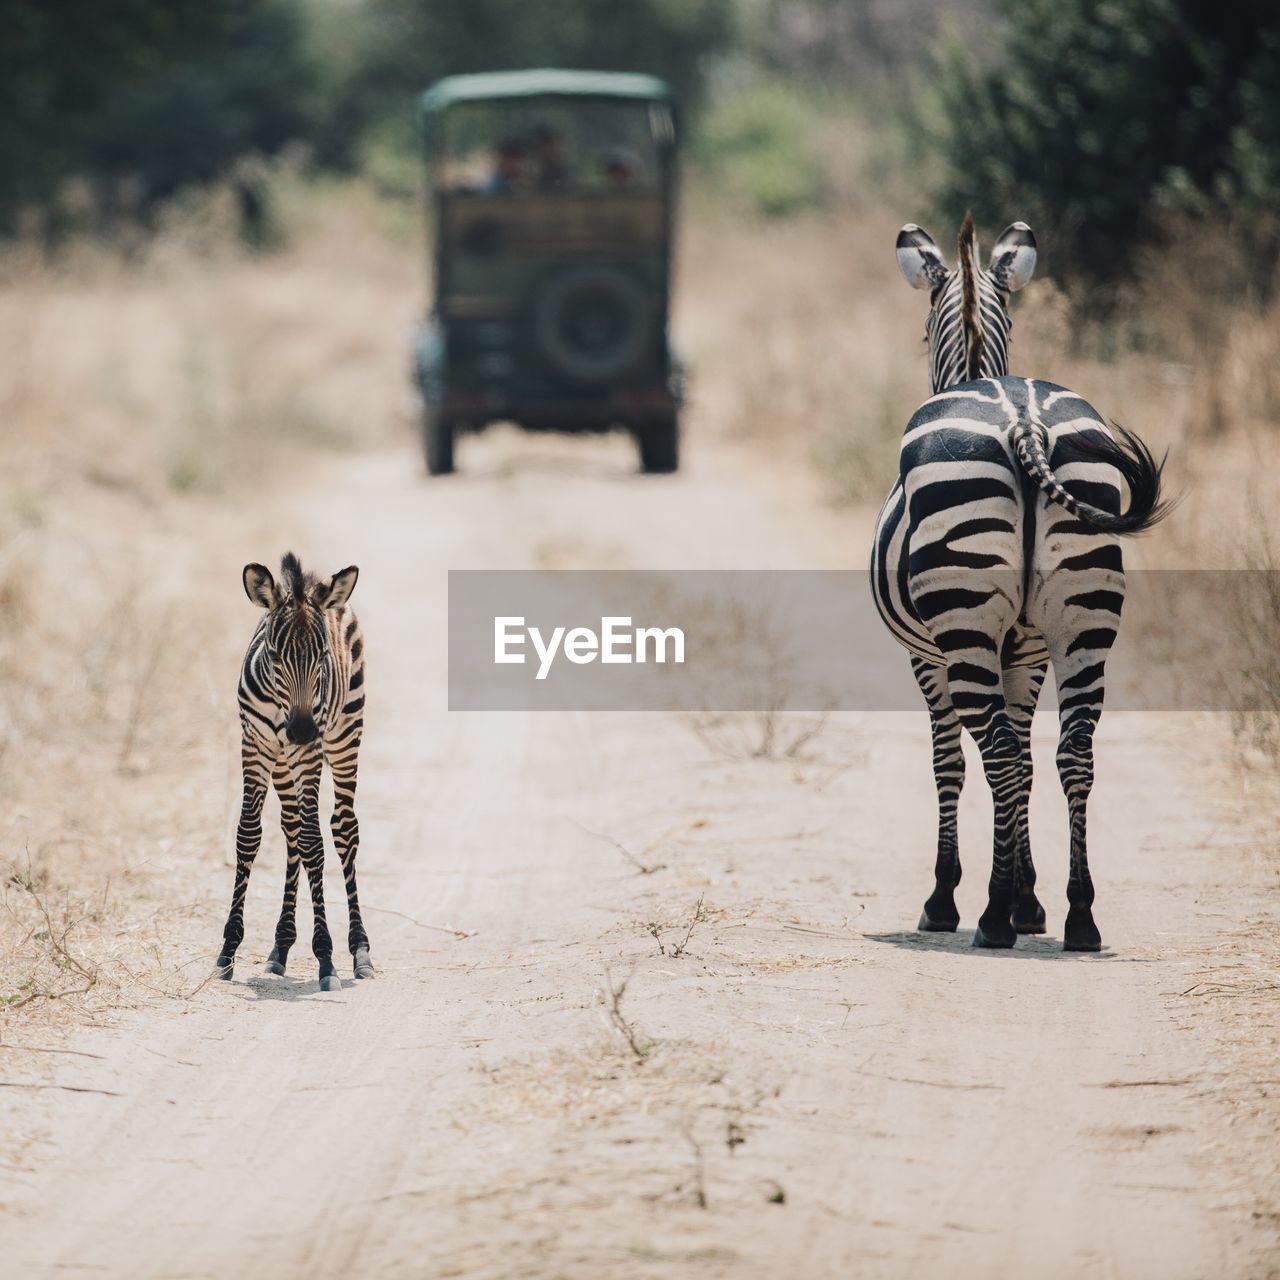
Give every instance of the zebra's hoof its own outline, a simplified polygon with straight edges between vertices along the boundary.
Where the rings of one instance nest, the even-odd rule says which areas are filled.
[[[376,975],[376,971],[371,961],[367,948],[360,948],[354,953],[353,960],[354,975],[357,980],[372,978]]]
[[[989,922],[984,926],[981,919],[975,929],[972,943],[973,947],[989,949],[1008,949],[1013,947],[1018,934],[1009,920]]]
[[[959,913],[954,900],[954,886],[937,884],[934,891],[926,901],[918,925],[918,930],[928,932],[954,932],[959,925]]]
[[[342,981],[338,975],[335,973],[320,977],[319,982],[319,986],[320,990],[326,992],[342,990]]]
[[[936,919],[930,916],[927,906],[922,913],[917,926],[919,931],[928,932],[955,932],[959,923],[958,915],[955,919]]]
[[[1013,915],[1013,925],[1018,934],[1037,935],[1046,933],[1046,914],[1043,907],[1033,895],[1029,900],[1019,902],[1015,905]]]
[[[1064,951],[1085,952],[1099,952],[1102,948],[1101,935],[1088,908],[1073,907],[1069,910],[1064,930]]]
[[[225,961],[220,958],[215,964],[212,976],[221,980],[230,981],[233,974],[233,962],[229,961]]]
[[[269,958],[264,964],[263,969],[263,973],[268,975],[283,976],[286,971],[286,967],[284,963],[276,959]]]

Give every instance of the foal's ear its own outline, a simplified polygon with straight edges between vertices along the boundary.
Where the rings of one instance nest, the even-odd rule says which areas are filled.
[[[359,572],[358,567],[353,565],[334,574],[328,579],[316,584],[311,594],[317,605],[327,608],[339,608],[347,602],[355,587]]]
[[[907,223],[899,231],[896,243],[896,255],[899,268],[906,282],[914,289],[936,289],[946,281],[950,273],[937,246],[928,233],[915,224]]]
[[[248,598],[254,603],[267,610],[275,609],[279,602],[279,593],[270,570],[258,563],[250,563],[245,566],[243,572],[243,583]]]
[[[1030,228],[1025,222],[1014,222],[1003,232],[993,248],[988,273],[999,288],[1006,291],[1016,291],[1029,282],[1037,263],[1037,245],[1035,237]]]

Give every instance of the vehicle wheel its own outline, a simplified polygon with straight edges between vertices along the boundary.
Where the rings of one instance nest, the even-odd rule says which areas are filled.
[[[636,431],[642,470],[650,474],[675,472],[678,468],[679,440],[678,420],[674,414]]]
[[[629,373],[642,363],[654,340],[654,301],[639,282],[617,267],[591,264],[564,268],[547,278],[537,298],[533,314],[534,337],[546,362],[556,374],[583,386],[601,386]]]
[[[449,474],[454,471],[454,424],[443,417],[439,409],[429,405],[424,409],[423,422],[423,447],[427,473],[433,476]]]

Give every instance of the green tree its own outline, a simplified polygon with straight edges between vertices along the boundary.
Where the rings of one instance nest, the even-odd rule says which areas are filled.
[[[1231,213],[1269,276],[1277,257],[1275,203],[1280,194],[1280,29],[1272,0],[1000,0],[1004,19],[984,47],[968,53],[952,42],[938,70],[936,112],[930,132],[946,163],[938,196],[952,215],[971,207],[989,226],[1025,217],[1051,245],[1054,271],[1084,282],[1110,283],[1124,276],[1136,244],[1157,240],[1167,217]]]
[[[67,177],[83,177],[94,185],[107,209],[120,179],[130,178],[144,209],[188,182],[209,179],[246,151],[269,151],[309,130],[316,77],[306,51],[297,0],[57,0],[0,0],[0,119],[0,230],[12,231],[23,209],[48,210]]]

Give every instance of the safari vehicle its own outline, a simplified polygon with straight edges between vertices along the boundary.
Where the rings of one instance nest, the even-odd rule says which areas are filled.
[[[667,338],[676,170],[676,114],[671,90],[660,80],[636,74],[535,70],[447,77],[423,94],[434,255],[434,301],[415,338],[415,376],[423,401],[423,443],[427,469],[433,476],[453,471],[455,437],[502,420],[530,429],[589,433],[621,428],[635,435],[643,471],[668,472],[677,469],[681,371]]]

